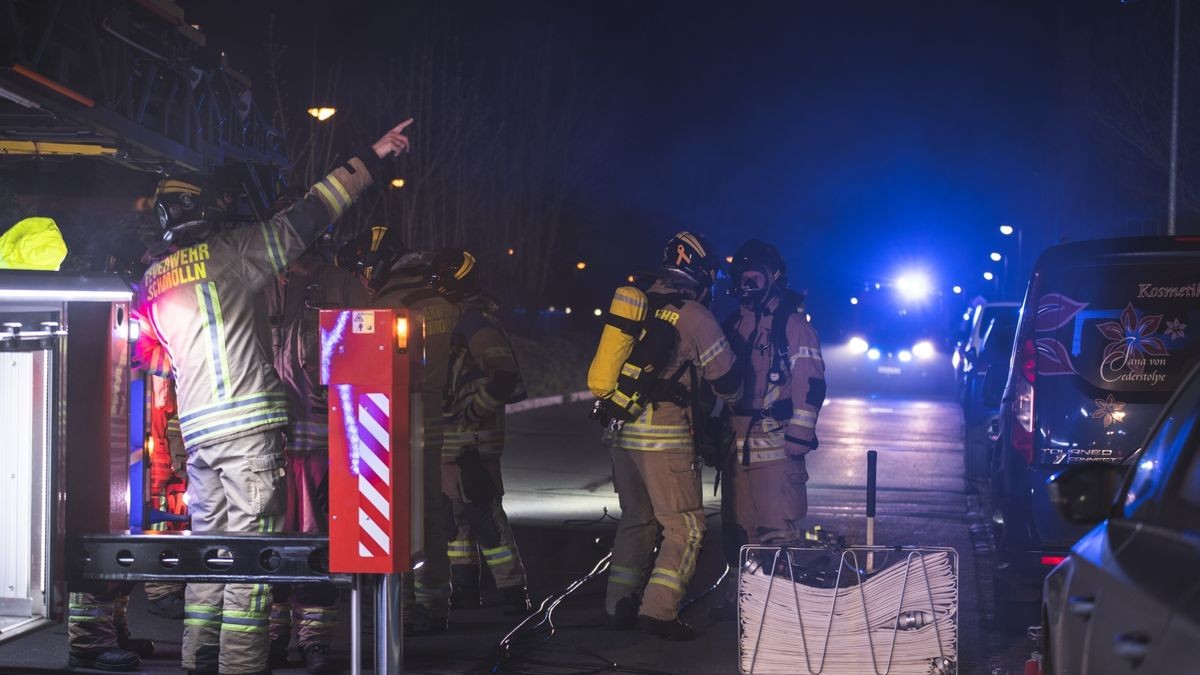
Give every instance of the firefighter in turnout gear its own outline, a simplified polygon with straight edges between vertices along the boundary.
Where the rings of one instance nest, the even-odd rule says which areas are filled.
[[[355,273],[371,295],[371,305],[380,309],[410,309],[421,313],[424,326],[424,362],[421,387],[423,418],[424,513],[423,519],[425,564],[412,574],[405,575],[404,624],[407,631],[443,632],[448,626],[451,590],[449,561],[447,551],[447,521],[451,512],[448,500],[442,493],[440,471],[443,437],[441,402],[445,393],[452,331],[458,320],[458,311],[454,304],[429,286],[431,255],[407,248],[395,232],[386,227],[376,226],[347,242],[338,251],[337,264]]]
[[[645,320],[665,322],[673,329],[673,339],[658,371],[659,386],[645,397],[646,408],[636,419],[625,424],[609,438],[615,486],[622,512],[613,548],[606,599],[610,624],[617,628],[637,628],[670,640],[691,640],[694,631],[678,619],[678,606],[695,569],[706,525],[702,502],[699,459],[694,448],[689,391],[707,381],[718,395],[730,402],[740,398],[742,381],[724,333],[708,308],[717,269],[714,251],[701,236],[681,231],[668,242],[657,278],[645,294],[650,306]],[[653,553],[659,525],[662,529],[662,542],[656,557]]]
[[[441,462],[442,491],[450,500],[453,520],[448,545],[455,607],[480,607],[480,556],[485,562],[508,608],[522,614],[530,609],[524,567],[502,503],[504,491],[500,463],[505,434],[505,405],[525,399],[525,387],[512,346],[498,316],[498,302],[478,289],[478,270],[475,258],[466,250],[447,248],[434,257],[431,280],[434,289],[457,305],[460,315],[452,334],[449,368],[443,410],[446,427]]]
[[[815,425],[826,395],[824,364],[818,337],[804,313],[804,297],[787,288],[786,266],[774,246],[751,239],[736,252],[731,271],[740,308],[725,321],[724,330],[740,363],[744,364],[745,386],[743,394],[733,407],[736,445],[724,465],[722,483],[723,540],[728,561],[736,566],[740,547],[746,544],[788,545],[803,541],[803,529],[798,525],[807,512],[805,455],[818,447]]]
[[[320,384],[319,310],[368,306],[370,297],[352,274],[326,261],[329,238],[328,233],[287,268],[279,278],[268,297],[275,349],[275,366],[286,392],[293,423],[286,443],[288,495],[283,527],[286,532],[328,533],[328,400],[326,388]],[[329,654],[337,611],[338,591],[332,584],[277,584],[272,587],[274,602],[270,612],[271,660],[273,666],[287,666],[287,650],[294,624],[297,644],[309,673],[336,672],[340,667]]]
[[[176,383],[181,429],[188,454],[188,493],[193,532],[278,532],[286,504],[283,432],[289,421],[288,399],[273,366],[265,291],[272,281],[380,176],[380,158],[408,150],[407,121],[316,183],[302,199],[265,221],[244,227],[221,228],[226,195],[206,195],[194,182],[163,180],[156,196],[156,210],[171,248],[147,269],[141,295],[141,362],[161,368],[170,363]],[[268,673],[270,591],[266,584],[188,584],[182,650],[184,669],[201,673]]]

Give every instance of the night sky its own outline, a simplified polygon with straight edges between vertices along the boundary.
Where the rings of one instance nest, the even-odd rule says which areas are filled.
[[[1131,233],[1162,217],[1160,179],[1097,129],[1094,100],[1105,100],[1106,59],[1134,46],[1144,53],[1147,70],[1137,80],[1167,90],[1160,38],[1170,35],[1166,2],[883,2],[668,3],[555,1],[443,4],[360,2],[314,3],[181,2],[214,42],[229,45],[232,61],[250,64],[261,51],[256,39],[272,11],[291,10],[278,18],[289,43],[298,79],[311,80],[314,59],[319,73],[341,60],[344,92],[356,78],[415,40],[458,40],[484,68],[533,43],[545,44],[562,87],[585,93],[587,135],[589,178],[573,195],[572,207],[588,225],[579,250],[645,262],[659,241],[678,226],[705,232],[730,252],[746,235],[778,242],[791,264],[794,284],[812,289],[814,306],[842,305],[857,285],[923,266],[943,289],[957,282],[982,293],[988,252],[1007,245],[996,229],[1009,222],[1026,232],[1025,268],[1039,249],[1062,239]],[[1130,173],[1154,182],[1150,194],[1131,185]],[[437,35],[420,31],[436,23]]]

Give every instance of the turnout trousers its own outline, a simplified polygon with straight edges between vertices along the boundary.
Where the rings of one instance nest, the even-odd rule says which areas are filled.
[[[188,458],[188,492],[193,532],[265,533],[280,531],[286,498],[283,441],[278,428],[192,449]],[[268,584],[188,584],[185,593],[185,623],[182,647],[182,664],[185,669],[225,673],[250,673],[267,669],[269,643],[268,624],[271,596]]]
[[[467,500],[462,486],[460,470],[451,458],[443,458],[441,466],[442,492],[450,499],[452,520],[446,523],[453,538],[447,544],[453,579],[478,582],[480,571],[480,553],[494,579],[497,589],[525,587],[526,575],[502,501],[503,487],[499,455],[483,455],[482,460],[483,466],[491,478],[497,495],[490,504],[477,504]]]
[[[739,565],[739,553],[741,546],[748,544],[783,545],[804,541],[800,525],[807,513],[807,473],[803,457],[742,465],[739,453],[731,453],[738,456],[731,457],[722,476],[722,537],[727,561],[734,566]]]
[[[118,638],[121,633],[128,634],[127,609],[130,591],[135,582],[119,582],[106,584],[99,582],[90,586],[104,586],[101,593],[69,592],[68,625],[68,642],[71,652],[118,648]]]
[[[270,615],[270,640],[289,642],[292,628],[297,627],[296,642],[302,648],[310,644],[329,645],[332,640],[337,611],[338,591],[332,584],[276,584],[272,586],[273,602]],[[328,452],[306,452],[293,454],[287,459],[287,503],[283,526],[285,532],[312,533],[328,533]]]
[[[449,617],[451,589],[450,578],[451,572],[447,549],[447,523],[451,509],[448,498],[443,495],[441,488],[441,418],[439,410],[437,416],[425,415],[426,442],[423,451],[423,500],[425,512],[422,520],[425,564],[411,574],[403,574],[404,609],[406,623],[420,624],[419,613],[436,621]]]
[[[639,613],[654,619],[674,620],[678,613],[678,606],[694,573],[706,525],[703,511],[699,462],[692,449],[643,451],[611,447],[614,482],[622,512],[614,543],[606,597],[606,608],[609,614],[615,613],[618,601],[631,597],[641,599]],[[651,559],[659,524],[663,530],[663,540],[657,556]],[[650,579],[642,586],[648,571]]]

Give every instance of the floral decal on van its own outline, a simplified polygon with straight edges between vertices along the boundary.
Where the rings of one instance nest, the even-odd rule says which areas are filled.
[[[1087,307],[1089,303],[1079,302],[1059,293],[1051,293],[1042,297],[1038,305],[1034,327],[1036,332],[1047,333],[1054,332],[1073,321],[1080,312]],[[1055,337],[1039,337],[1034,341],[1038,354],[1038,374],[1044,376],[1072,375],[1076,374],[1068,349]]]
[[[1188,326],[1178,318],[1167,322],[1163,331],[1164,335],[1168,337],[1172,340],[1180,340],[1185,338],[1185,330]]]
[[[1148,358],[1163,358],[1168,356],[1168,351],[1161,338],[1155,336],[1162,322],[1163,314],[1153,315],[1143,314],[1140,318],[1130,302],[1121,314],[1119,321],[1111,321],[1098,324],[1097,328],[1109,342],[1105,349],[1102,360],[1102,372],[1106,370],[1114,372],[1125,370],[1138,374],[1142,373],[1146,367]]]
[[[1092,418],[1102,420],[1104,427],[1108,427],[1114,424],[1124,421],[1125,415],[1124,409],[1126,405],[1124,402],[1116,401],[1113,395],[1109,394],[1106,399],[1093,399],[1098,407],[1092,414]]]

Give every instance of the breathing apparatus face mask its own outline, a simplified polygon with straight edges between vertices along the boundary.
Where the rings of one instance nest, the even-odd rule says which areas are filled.
[[[757,307],[763,305],[768,299],[773,288],[774,282],[778,275],[763,267],[742,268],[738,275],[736,292],[742,305],[749,307]]]

